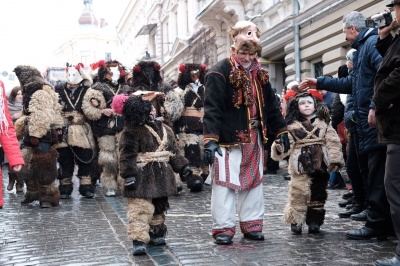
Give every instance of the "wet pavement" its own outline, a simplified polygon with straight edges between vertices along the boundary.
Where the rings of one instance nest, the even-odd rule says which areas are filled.
[[[177,196],[169,198],[171,208],[167,213],[166,223],[168,227],[167,245],[160,247],[148,246],[148,255],[133,257],[132,252],[132,242],[128,239],[126,229],[127,200],[120,195],[116,197],[105,197],[99,187],[94,199],[86,199],[79,196],[75,177],[75,187],[71,199],[60,201],[60,206],[46,209],[40,208],[38,202],[23,207],[20,202],[23,198],[23,193],[8,192],[5,188],[8,184],[7,165],[3,170],[4,207],[0,212],[0,265],[169,265],[241,265],[245,266],[268,265],[373,265],[374,260],[385,257],[392,257],[397,243],[396,238],[384,241],[372,240],[347,240],[344,235],[347,230],[360,228],[364,223],[338,217],[337,212],[344,210],[337,205],[346,190],[329,190],[325,223],[321,228],[321,234],[308,234],[305,227],[302,235],[292,235],[290,228],[283,223],[283,209],[287,201],[288,182],[281,177],[285,169],[279,170],[277,175],[266,175],[264,182],[265,210],[264,227],[265,241],[257,242],[244,239],[237,224],[233,245],[219,246],[215,244],[211,235],[212,218],[210,212],[210,202],[211,186],[206,186],[204,191],[197,193],[190,193],[186,188]]]

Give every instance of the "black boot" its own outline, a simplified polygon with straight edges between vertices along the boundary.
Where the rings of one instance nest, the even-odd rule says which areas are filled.
[[[349,204],[352,204],[353,202],[353,198],[351,198],[353,197],[349,198],[346,200],[340,202],[337,204],[341,207],[345,207]]]
[[[80,185],[79,187],[79,191],[81,195],[87,198],[93,198],[95,194],[95,186],[91,184],[92,185]]]
[[[295,224],[291,224],[291,231],[295,234],[301,234],[302,232],[302,227],[299,225]]]
[[[134,256],[141,255],[145,255],[146,253],[146,245],[145,243],[141,241],[133,240],[133,254]]]
[[[315,223],[310,223],[308,226],[308,233],[311,234],[319,233],[320,231],[320,225],[319,225]]]
[[[339,212],[338,214],[340,218],[349,218],[351,215],[360,213],[361,211],[362,213],[362,208],[358,206],[353,206],[351,209],[343,212]]]
[[[9,191],[13,190],[14,186],[15,181],[16,183],[17,178],[17,174],[15,173],[10,173],[9,171],[9,182],[7,188],[8,192]]]
[[[70,198],[70,196],[73,190],[73,185],[71,184],[69,185],[59,185],[60,197],[60,199],[66,199]]]
[[[369,210],[365,209],[363,211],[357,214],[354,214],[350,216],[351,219],[357,221],[367,221],[367,217],[368,211]]]
[[[193,174],[192,176],[188,178],[186,182],[187,182],[187,186],[190,190],[190,192],[199,192],[203,190],[203,178],[198,175]]]

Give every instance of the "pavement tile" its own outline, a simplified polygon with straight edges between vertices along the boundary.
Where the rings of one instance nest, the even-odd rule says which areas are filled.
[[[244,239],[237,223],[236,232],[231,246],[217,246],[211,235],[212,219],[210,211],[210,202],[211,186],[205,186],[203,192],[191,193],[185,187],[183,192],[169,199],[171,209],[167,212],[166,223],[168,227],[167,245],[159,247],[148,246],[148,256],[132,256],[132,242],[127,238],[126,223],[127,200],[120,195],[113,197],[105,197],[98,186],[94,200],[80,197],[76,178],[74,178],[74,191],[70,199],[62,200],[59,207],[45,209],[41,209],[37,202],[26,206],[20,204],[24,194],[4,190],[8,183],[7,166],[3,166],[3,190],[5,206],[0,212],[0,265],[138,265],[142,266],[161,265],[241,265],[245,266],[274,265],[371,265],[376,259],[392,257],[398,241],[394,239],[383,241],[372,240],[360,241],[346,239],[345,232],[350,229],[360,228],[364,223],[339,218],[337,212],[344,210],[337,205],[346,190],[329,190],[326,206],[326,218],[320,234],[309,235],[305,226],[302,235],[292,235],[289,226],[283,223],[283,210],[287,201],[288,182],[281,175],[286,169],[279,170],[277,175],[266,175],[264,181],[265,212],[264,219],[264,227],[265,241],[257,242]]]

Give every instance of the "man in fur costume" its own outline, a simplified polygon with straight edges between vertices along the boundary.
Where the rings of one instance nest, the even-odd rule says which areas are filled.
[[[165,238],[167,231],[165,223],[166,212],[169,208],[168,197],[176,193],[176,185],[174,172],[179,173],[183,178],[192,175],[188,160],[181,153],[175,141],[175,137],[172,129],[159,120],[155,120],[155,109],[152,101],[144,100],[145,96],[127,96],[122,100],[118,100],[121,96],[116,96],[114,101],[120,101],[119,105],[123,104],[122,112],[125,122],[125,126],[121,136],[119,149],[120,157],[120,174],[125,182],[123,195],[128,198],[128,236],[133,242],[133,255],[142,255],[146,253],[146,242],[155,245],[165,245]]]
[[[289,200],[284,212],[285,223],[291,224],[291,231],[295,234],[302,234],[302,225],[307,224],[309,233],[319,233],[320,227],[323,223],[325,215],[325,211],[324,207],[327,197],[326,187],[329,179],[329,172],[333,171],[337,171],[344,166],[344,161],[339,138],[336,132],[330,124],[329,110],[326,105],[322,102],[322,96],[318,91],[312,90],[296,93],[297,89],[295,88],[289,97],[286,113],[286,121],[288,126],[290,146],[290,151],[284,152],[280,141],[275,141],[272,145],[272,158],[275,160],[282,160],[290,155],[288,169],[291,179],[289,186]]]
[[[114,113],[111,107],[112,100],[114,96],[122,93],[122,83],[124,83],[126,73],[122,65],[117,61],[106,62],[103,60],[91,65],[92,69],[97,69],[98,81],[92,86],[92,90],[86,93],[84,97],[84,102],[90,102],[92,106],[91,111],[86,113],[87,118],[91,120],[92,131],[96,139],[99,151],[97,162],[101,169],[100,177],[101,185],[106,196],[115,196],[118,189],[118,152],[118,140],[124,123],[121,115]],[[114,72],[119,76],[116,83],[113,78]]]
[[[202,160],[203,135],[204,97],[205,90],[203,85],[206,65],[194,64],[180,64],[179,69],[180,73],[178,79],[178,84],[179,88],[174,89],[171,93],[177,94],[177,97],[172,97],[168,93],[164,104],[165,110],[173,123],[176,133],[179,134],[179,146],[190,163],[193,174],[192,178],[187,180],[187,185],[191,192],[201,191],[203,187],[203,183],[207,177],[209,172],[208,167]]]
[[[25,180],[27,187],[25,198],[22,202],[24,204],[39,200],[42,207],[58,206],[60,197],[59,191],[55,183],[58,174],[57,169],[57,161],[58,153],[53,145],[58,143],[59,137],[63,122],[61,115],[60,106],[58,102],[58,95],[47,81],[43,79],[40,73],[35,67],[20,65],[15,68],[14,71],[19,80],[24,93],[23,104],[23,115],[17,120],[15,125],[18,138],[22,140],[22,152],[24,160],[26,164],[19,174],[21,174]]]
[[[267,124],[276,136],[285,143],[285,148],[288,149],[288,139],[285,122],[275,102],[275,94],[271,87],[267,70],[263,69],[255,57],[261,55],[261,47],[259,43],[260,32],[254,23],[247,21],[240,21],[232,28],[231,33],[234,43],[231,48],[231,56],[219,62],[209,70],[205,77],[204,126],[204,159],[211,167],[212,196],[211,203],[211,210],[213,218],[212,234],[215,239],[216,244],[225,245],[232,243],[232,239],[236,231],[236,190],[238,190],[238,213],[241,231],[246,239],[258,241],[264,240],[263,232],[264,200],[262,183],[263,179],[264,143],[267,142]]]
[[[62,142],[56,146],[59,153],[58,161],[61,170],[59,190],[60,190],[61,199],[65,199],[69,198],[73,190],[73,185],[72,180],[75,164],[79,165],[77,176],[80,182],[79,191],[81,195],[87,198],[94,198],[95,188],[91,181],[90,175],[93,159],[95,156],[95,147],[92,130],[87,122],[86,113],[95,113],[96,109],[87,99],[84,103],[84,95],[91,92],[92,80],[85,71],[83,64],[80,63],[75,66],[67,63],[66,73],[67,79],[67,83],[55,87],[56,91],[60,96],[59,101],[62,108],[62,115],[64,119],[63,135]]]

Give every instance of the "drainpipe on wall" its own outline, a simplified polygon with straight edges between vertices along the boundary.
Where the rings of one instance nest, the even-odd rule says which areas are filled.
[[[299,82],[300,82],[301,77],[300,62],[300,28],[296,21],[296,18],[299,13],[299,5],[297,0],[292,0],[293,9],[294,25],[294,44],[295,52],[294,50],[295,56],[295,80]]]
[[[163,9],[162,11],[163,5],[161,4],[159,4],[159,12],[158,17],[157,30],[159,31],[160,45],[160,65],[163,66],[164,62],[164,51],[163,34],[163,30],[162,15]]]

